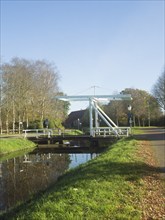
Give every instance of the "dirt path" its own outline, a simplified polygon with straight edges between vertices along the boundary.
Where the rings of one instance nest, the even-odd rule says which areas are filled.
[[[153,168],[156,168],[156,170],[147,174],[143,179],[143,183],[144,183],[142,187],[143,191],[143,198],[141,202],[142,210],[142,220],[164,220],[165,218],[165,206],[164,208],[165,200],[165,190],[164,186],[165,180],[165,129],[151,128],[144,128],[143,130],[144,134],[140,135],[134,135],[134,137],[138,140],[140,140],[139,144],[139,148],[138,155],[142,158],[144,159],[145,163]]]
[[[161,176],[164,178],[165,178],[165,129],[157,128],[142,128],[144,134],[140,135],[135,135],[137,139],[142,140],[150,141],[149,142],[153,151],[153,153],[157,162],[157,164],[160,168],[162,172]]]

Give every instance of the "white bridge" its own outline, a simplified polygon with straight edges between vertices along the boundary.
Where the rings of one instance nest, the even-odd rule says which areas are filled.
[[[131,128],[129,127],[118,127],[106,114],[99,106],[98,103],[107,101],[122,100],[132,100],[131,95],[129,94],[121,94],[117,95],[93,95],[71,96],[57,96],[56,98],[63,101],[89,101],[89,118],[90,132],[90,136],[94,136],[92,137],[99,136],[105,136],[109,135],[122,136],[129,136],[129,135],[131,132]],[[107,127],[99,127],[99,122],[98,117],[99,117],[106,123]],[[95,114],[95,118],[94,116]],[[93,119],[94,117],[94,121]]]

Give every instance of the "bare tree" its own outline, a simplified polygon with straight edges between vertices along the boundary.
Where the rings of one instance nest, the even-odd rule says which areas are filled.
[[[36,113],[38,117],[39,117],[41,122],[41,126],[44,124],[42,123],[45,117],[50,117],[54,114],[55,110],[55,108],[53,111],[54,104],[54,100],[55,96],[59,93],[58,82],[59,77],[58,73],[55,69],[53,65],[45,61],[38,61],[34,63],[34,69],[35,87],[34,86],[35,93],[33,94],[35,102],[36,102]]]
[[[28,94],[31,89],[29,85],[31,84],[31,76],[28,68],[30,64],[27,60],[15,58],[13,58],[10,64],[6,64],[3,66],[4,78],[5,85],[6,89],[5,93],[6,103],[11,103],[10,104],[10,110],[9,108],[9,104],[7,108],[12,118],[12,123],[13,133],[15,130],[15,124],[17,120],[19,132],[20,134],[21,125],[23,120],[23,116],[28,104],[28,99],[27,101]]]
[[[17,124],[20,133],[22,123],[27,127],[29,126],[29,122],[32,122],[33,125],[35,121],[40,122],[40,127],[44,126],[43,125],[44,118],[55,119],[62,122],[66,113],[67,108],[64,103],[56,100],[55,96],[59,94],[59,89],[58,85],[59,75],[54,65],[43,60],[34,61],[30,61],[23,59],[13,58],[10,63],[3,64],[2,68],[4,81],[3,90],[4,97],[3,98],[3,109],[1,108],[5,114],[5,118],[2,119],[6,121],[6,128],[7,130],[12,126],[14,132]]]
[[[153,87],[152,92],[154,96],[157,100],[160,106],[160,108],[162,108],[165,112],[165,68],[164,70],[156,82]]]

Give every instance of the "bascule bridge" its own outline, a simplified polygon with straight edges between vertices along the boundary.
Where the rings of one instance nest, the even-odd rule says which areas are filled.
[[[107,102],[117,100],[125,100],[132,101],[131,95],[127,94],[120,94],[118,95],[100,95],[68,96],[57,96],[54,98],[64,101],[89,101],[89,127],[90,135],[69,135],[62,132],[57,134],[51,129],[30,129],[24,130],[24,137],[28,138],[38,144],[40,151],[45,153],[50,152],[75,152],[79,153],[86,152],[98,152],[102,151],[105,147],[98,147],[100,146],[99,142],[104,140],[109,142],[115,140],[120,137],[125,136],[129,136],[131,133],[131,127],[121,127],[117,126],[107,114],[103,111],[99,105],[103,102]],[[80,146],[75,148],[74,146],[68,145],[69,147],[56,147],[56,143],[60,143],[58,146],[64,145],[64,141],[78,141],[86,141],[90,142],[89,146],[81,147]],[[103,120],[107,126],[101,127],[99,123],[99,119]],[[31,132],[37,132],[33,137]],[[38,148],[37,151],[38,153]]]
[[[130,132],[130,127],[121,127],[117,126],[107,114],[103,111],[99,105],[99,103],[117,100],[132,100],[131,95],[129,94],[120,94],[118,95],[91,95],[71,96],[57,96],[56,98],[63,101],[89,101],[89,124],[90,136],[94,137],[99,136],[115,135],[116,136],[128,136],[131,131]],[[107,127],[100,127],[99,122],[99,117],[105,122],[106,126]]]

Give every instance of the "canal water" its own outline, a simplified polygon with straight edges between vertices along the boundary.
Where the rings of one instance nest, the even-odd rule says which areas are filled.
[[[94,152],[94,154],[59,154],[51,153],[43,154],[30,152],[14,158],[5,160],[0,162],[0,212],[8,210],[15,205],[24,202],[29,199],[33,195],[37,193],[46,189],[57,181],[58,177],[62,175],[67,169],[73,168],[97,156]]]

